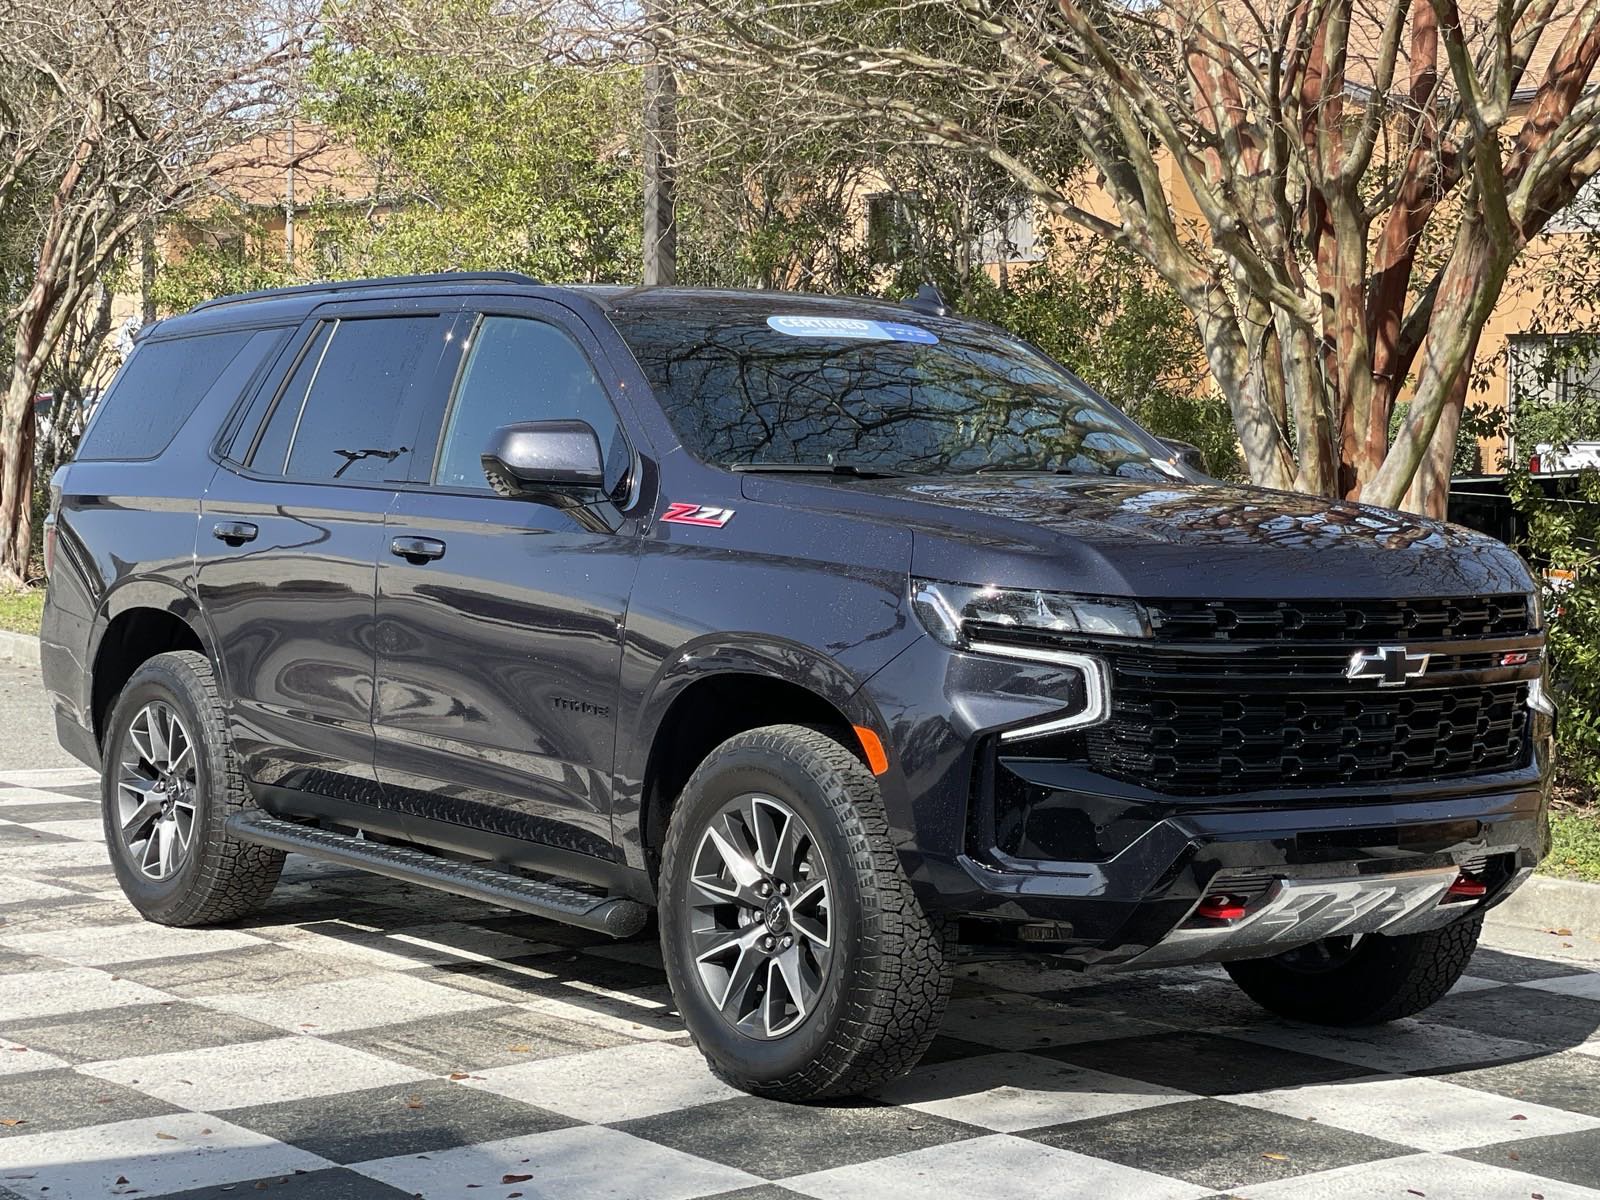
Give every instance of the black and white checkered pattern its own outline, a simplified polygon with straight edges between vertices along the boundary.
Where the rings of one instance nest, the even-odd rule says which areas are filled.
[[[675,1016],[653,943],[621,943],[369,876],[293,859],[267,913],[234,928],[178,931],[140,921],[118,891],[105,858],[92,773],[66,770],[0,773],[0,1196],[55,1200],[107,1196],[220,1196],[258,1191],[310,1200],[445,1197],[835,1198],[1207,1197],[1600,1199],[1600,972],[1483,949],[1455,993],[1421,1018],[1373,1030],[1330,1032],[1269,1019],[1213,968],[1107,977],[1022,965],[964,969],[943,1033],[923,1066],[866,1102],[790,1107],[737,1094],[710,1076]]]

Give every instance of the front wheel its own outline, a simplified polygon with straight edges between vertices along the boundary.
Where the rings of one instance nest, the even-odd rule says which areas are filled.
[[[1242,990],[1265,1009],[1291,1019],[1333,1026],[1376,1025],[1416,1014],[1443,998],[1463,974],[1475,950],[1482,925],[1482,916],[1456,922],[1444,928],[1397,936],[1375,935],[1326,939],[1271,958],[1225,963],[1225,968]]]
[[[789,1101],[854,1095],[911,1069],[935,1035],[950,991],[947,926],[923,911],[901,869],[874,777],[849,750],[824,734],[802,726],[770,726],[738,735],[719,746],[696,770],[673,813],[663,853],[660,919],[663,954],[672,989],[691,1035],[718,1077],[747,1092]]]

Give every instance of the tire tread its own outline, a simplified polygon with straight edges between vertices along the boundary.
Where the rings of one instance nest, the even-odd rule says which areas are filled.
[[[1327,972],[1296,972],[1269,958],[1223,964],[1232,978],[1252,999],[1270,1011],[1292,1019],[1333,1026],[1361,1026],[1383,1024],[1422,1012],[1446,995],[1464,973],[1477,946],[1483,920],[1480,916],[1457,921],[1440,929],[1392,937],[1377,935],[1358,947],[1351,960]]]
[[[775,725],[737,734],[705,759],[684,789],[691,796],[725,754],[748,750],[763,751],[799,760],[817,786],[819,796],[845,833],[853,861],[845,866],[862,881],[861,951],[833,1035],[808,1065],[782,1078],[755,1078],[707,1054],[710,1070],[729,1085],[760,1096],[791,1101],[810,1101],[856,1095],[904,1074],[918,1062],[937,1034],[953,981],[946,962],[953,951],[953,927],[938,917],[925,913],[901,867],[876,781],[854,753],[829,735],[806,725]],[[693,853],[682,820],[670,824],[664,850],[664,874],[673,870],[678,857]]]
[[[204,821],[204,840],[190,849],[198,867],[186,890],[166,904],[146,905],[129,893],[143,915],[162,924],[187,927],[211,925],[237,920],[258,910],[274,890],[285,859],[285,852],[236,840],[226,831],[226,819],[234,813],[255,808],[228,734],[221,694],[210,660],[198,652],[184,650],[162,653],[142,665],[130,680],[123,696],[148,678],[158,678],[165,687],[184,692],[201,724],[197,734],[206,758],[209,787],[203,799],[209,810]],[[114,731],[122,728],[121,698],[110,727]],[[108,773],[116,768],[109,756],[104,768]]]

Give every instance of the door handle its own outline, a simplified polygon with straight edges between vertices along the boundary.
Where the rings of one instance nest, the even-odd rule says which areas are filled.
[[[254,540],[258,533],[258,527],[252,523],[240,521],[225,521],[214,524],[212,532],[214,537],[231,546],[239,546]]]
[[[391,543],[391,553],[417,566],[444,556],[446,547],[443,541],[431,538],[405,536],[394,538]]]

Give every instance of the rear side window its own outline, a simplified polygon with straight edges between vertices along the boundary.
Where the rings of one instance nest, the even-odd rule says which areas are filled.
[[[137,347],[103,400],[76,454],[77,460],[150,459],[161,455],[213,386],[230,385],[236,398],[254,372],[284,336],[284,330],[244,330],[142,343]]]
[[[251,469],[292,479],[351,482],[376,481],[404,471],[413,431],[402,438],[395,430],[426,350],[438,350],[429,334],[438,322],[433,315],[417,317],[342,319],[320,326],[281,393],[250,458]]]

